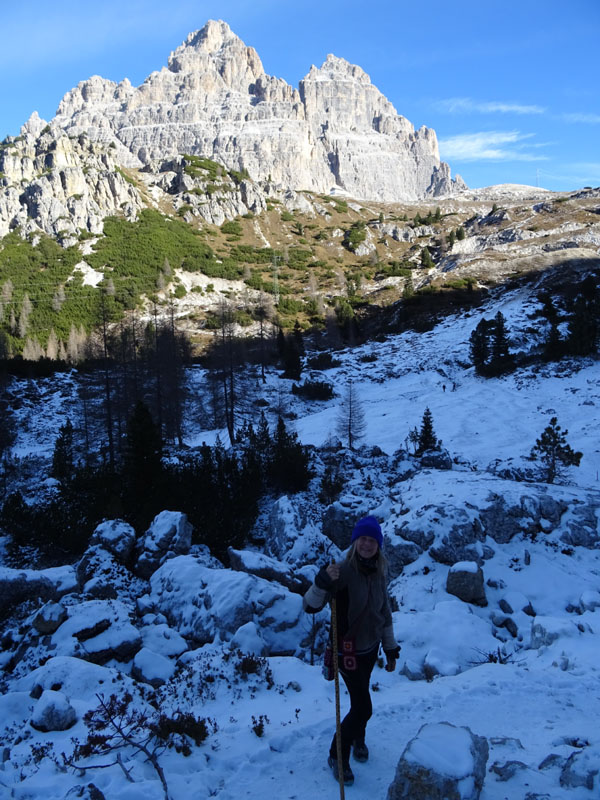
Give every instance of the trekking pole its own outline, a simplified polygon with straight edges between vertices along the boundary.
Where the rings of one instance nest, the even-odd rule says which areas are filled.
[[[332,648],[335,691],[336,721],[336,739],[338,778],[340,793],[340,800],[344,800],[345,796],[344,789],[344,780],[342,758],[341,723],[340,710],[340,692],[339,675],[338,652],[337,621],[336,599],[333,594],[331,601],[332,636],[333,644]]]

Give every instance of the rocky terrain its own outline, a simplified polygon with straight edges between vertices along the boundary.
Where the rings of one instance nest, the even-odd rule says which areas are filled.
[[[468,285],[485,289],[528,274],[541,274],[554,267],[593,264],[600,251],[600,191],[593,189],[558,194],[535,188],[509,185],[462,192],[430,202],[395,203],[359,202],[349,197],[295,191],[268,181],[258,181],[209,159],[180,155],[136,169],[119,167],[120,149],[91,141],[86,135],[69,136],[54,125],[43,126],[41,120],[24,135],[1,145],[0,234],[19,229],[22,236],[38,237],[45,232],[65,246],[77,246],[82,253],[78,268],[92,286],[111,274],[111,263],[91,269],[85,258],[102,236],[104,218],[114,215],[134,222],[144,208],[155,209],[167,218],[180,218],[205,236],[213,249],[224,254],[239,244],[253,248],[246,260],[257,261],[263,248],[277,255],[279,280],[286,293],[302,301],[319,296],[327,303],[346,293],[346,277],[352,274],[358,297],[370,305],[385,307],[400,299],[407,289],[435,288],[442,291]],[[194,337],[201,337],[206,315],[218,308],[224,295],[233,307],[244,310],[261,295],[244,280],[224,280],[179,268],[158,296],[164,302],[174,299],[180,324]],[[273,258],[254,268],[264,281],[273,280]],[[287,258],[297,250],[304,258],[302,271],[286,269]],[[236,225],[234,237],[222,224],[234,220]],[[350,241],[354,230],[360,234],[356,242]],[[186,289],[175,296],[178,283]],[[238,329],[244,336],[255,329]],[[431,259],[424,260],[425,248]]]

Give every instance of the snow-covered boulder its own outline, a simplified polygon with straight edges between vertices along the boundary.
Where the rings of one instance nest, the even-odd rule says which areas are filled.
[[[72,702],[76,699],[89,701],[97,693],[104,691],[106,687],[112,683],[115,674],[113,669],[84,661],[76,657],[57,656],[49,659],[46,663],[16,681],[14,688],[18,691],[34,695],[41,696],[43,690],[59,688]]]
[[[133,551],[135,544],[136,536],[135,531],[132,526],[121,519],[105,521],[98,525],[93,533],[89,543],[91,546],[98,545],[111,553],[119,562],[123,564],[127,563]]]
[[[387,800],[478,800],[485,779],[489,748],[487,740],[472,733],[468,727],[457,727],[447,722],[423,725],[417,734],[407,745],[398,763],[395,776],[388,790]]]
[[[140,630],[144,647],[156,653],[166,657],[176,657],[180,655],[188,649],[187,641],[175,630],[164,623],[160,623],[147,625]]]
[[[498,494],[491,494],[489,498],[489,505],[480,511],[480,518],[485,532],[499,544],[506,544],[516,535],[520,533],[535,535],[541,530],[548,532],[560,524],[562,516],[567,508],[567,504],[561,499],[554,498],[539,490],[540,494],[534,494],[533,488],[530,494],[517,497],[505,497]]]
[[[446,590],[448,593],[457,597],[462,601],[480,606],[487,606],[487,600],[484,585],[484,579],[483,572],[476,562],[468,561],[458,562],[451,567],[447,575]]]
[[[452,470],[452,459],[447,450],[430,450],[425,452],[420,456],[420,460],[422,467],[444,470]]]
[[[231,640],[231,647],[236,650],[258,656],[265,656],[267,653],[267,647],[258,627],[255,622],[250,621],[238,629]]]
[[[579,603],[580,609],[583,611],[590,611],[594,612],[597,608],[600,608],[600,592],[593,590],[589,590],[582,593]]]
[[[5,608],[14,606],[26,600],[38,598],[44,601],[52,601],[58,599],[55,585],[50,581],[48,577],[35,570],[21,570],[4,567],[0,567],[0,607]]]
[[[188,553],[191,545],[192,527],[184,513],[171,511],[162,511],[156,516],[148,529],[138,544],[137,550],[138,556],[135,570],[138,575],[144,578],[149,578],[156,569],[168,559]]]
[[[566,523],[567,530],[562,533],[561,540],[566,544],[573,546],[581,546],[589,548],[595,548],[599,546],[600,538],[600,523],[597,506],[590,497],[589,504],[577,505],[573,507],[570,519]]]
[[[600,750],[596,747],[587,747],[583,750],[579,750],[571,753],[561,771],[560,780],[560,785],[566,788],[575,789],[579,787],[583,787],[589,790],[593,790],[596,775],[600,772]]]
[[[275,500],[267,521],[268,529],[265,539],[270,555],[277,560],[293,565],[296,571],[317,562],[325,555],[338,559],[341,555],[340,551],[332,543],[331,539],[310,520],[303,518],[300,510],[289,497],[285,495]]]
[[[589,625],[583,622],[570,619],[545,616],[538,616],[532,623],[530,645],[531,649],[539,649],[543,647],[548,647],[558,640],[567,639],[578,638],[585,634],[590,632]]]
[[[388,563],[388,572],[390,580],[392,580],[402,573],[404,567],[418,559],[422,552],[421,548],[416,543],[404,541],[398,537],[391,538],[387,536],[384,539],[384,551],[386,559]]]
[[[168,561],[151,576],[151,599],[155,609],[164,615],[171,626],[197,645],[203,645],[216,639],[229,640],[243,626],[252,621],[257,625],[270,655],[296,652],[301,635],[299,625],[302,614],[302,600],[300,596],[258,577],[228,569],[213,570],[198,563],[193,556],[179,556]]]
[[[146,647],[142,647],[135,655],[132,666],[132,677],[138,680],[152,685],[155,689],[167,682],[172,676],[175,670],[175,663],[168,658],[160,654],[154,652]]]
[[[393,614],[395,635],[402,644],[401,658],[404,659],[402,671],[413,680],[438,675],[454,675],[486,660],[486,654],[498,651],[498,640],[494,637],[489,623],[472,612],[471,607],[455,599],[437,603],[432,611],[423,611],[416,613],[397,612]],[[428,631],[425,637],[423,631]]]
[[[88,547],[76,566],[77,579],[84,594],[90,597],[101,599],[132,598],[138,598],[147,591],[147,585],[143,579],[137,577],[122,563],[125,553],[129,551],[129,544],[124,545],[121,550],[117,544],[109,542],[110,546],[106,547],[94,534],[95,543]],[[114,532],[116,528],[108,528],[109,523],[104,523],[104,531],[107,535]],[[115,526],[118,531],[126,524],[121,522]]]
[[[370,509],[336,501],[327,507],[323,515],[322,529],[325,536],[342,550],[349,546],[353,528],[357,521],[364,516],[369,513]]]
[[[255,551],[245,550],[241,551],[228,548],[228,552],[230,564],[233,569],[255,575],[270,581],[274,581],[281,584],[293,592],[304,594],[309,588],[311,581],[301,573],[293,571],[289,564],[283,564],[275,559]]]
[[[48,602],[38,612],[33,620],[33,626],[37,632],[43,635],[54,633],[68,617],[68,613],[65,607],[60,603]]]
[[[34,709],[31,719],[31,724],[35,729],[45,732],[66,730],[73,726],[77,720],[77,713],[63,692],[46,689],[38,700]]]
[[[129,622],[129,612],[125,605],[117,601],[87,600],[69,608],[69,617],[57,630],[53,635],[52,640],[57,655],[71,655],[100,664],[104,664],[113,659],[122,662],[129,661],[141,647],[142,640],[139,631]]]
[[[433,559],[443,564],[452,565],[460,561],[475,561],[479,563],[493,555],[493,550],[484,544],[485,535],[478,519],[471,520],[468,513],[463,509],[455,509],[449,514],[445,512],[438,516],[445,517],[450,515],[450,523],[449,530],[436,540],[435,544],[429,549],[429,553]]]

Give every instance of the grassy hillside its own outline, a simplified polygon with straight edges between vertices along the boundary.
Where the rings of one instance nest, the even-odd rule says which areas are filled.
[[[185,188],[162,192],[158,202],[152,202],[149,179],[140,173],[130,175],[148,206],[133,223],[120,217],[107,217],[101,237],[83,234],[79,244],[63,248],[47,235],[23,240],[16,231],[0,240],[0,355],[8,356],[70,358],[69,339],[84,337],[99,326],[103,315],[114,322],[135,309],[141,317],[175,306],[177,320],[200,349],[207,342],[207,334],[220,324],[224,301],[241,332],[251,333],[253,322],[265,316],[282,329],[323,329],[331,319],[343,327],[357,314],[372,314],[401,300],[408,310],[421,298],[429,299],[435,308],[473,302],[473,292],[527,272],[558,264],[566,235],[574,229],[587,230],[598,220],[595,196],[550,196],[541,205],[512,198],[505,208],[477,197],[451,198],[431,204],[409,205],[359,204],[348,199],[304,193],[294,196],[267,188],[261,213],[246,212],[219,225],[204,222],[203,206],[216,201],[226,205],[242,184],[250,184],[246,175],[229,172],[211,160],[188,156],[181,162]]]

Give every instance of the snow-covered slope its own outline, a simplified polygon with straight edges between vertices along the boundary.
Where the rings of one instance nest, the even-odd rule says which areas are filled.
[[[100,533],[77,569],[79,588],[72,592],[72,573],[31,572],[21,577],[33,598],[54,587],[67,618],[60,622],[55,606],[45,609],[51,634],[31,625],[42,601],[34,600],[4,622],[3,695],[0,699],[1,740],[8,754],[0,768],[0,785],[9,797],[93,797],[90,782],[107,798],[165,798],[159,775],[134,746],[123,747],[120,766],[113,754],[78,759],[86,772],[64,767],[61,755],[87,736],[84,714],[99,705],[98,695],[131,693],[129,710],[176,715],[176,710],[207,719],[207,739],[158,753],[170,798],[322,798],[338,792],[325,761],[335,719],[333,686],[323,680],[318,663],[310,664],[311,620],[299,610],[299,594],[289,588],[291,572],[298,581],[309,579],[323,559],[328,534],[344,529],[364,512],[380,518],[392,572],[390,590],[396,604],[394,624],[403,649],[394,675],[376,666],[372,680],[375,712],[368,729],[369,763],[353,765],[357,782],[347,793],[358,800],[384,799],[402,753],[424,724],[447,721],[488,739],[489,755],[481,800],[525,799],[582,800],[598,796],[600,761],[598,666],[600,595],[598,406],[600,402],[600,374],[596,361],[562,361],[486,381],[468,367],[468,338],[482,313],[489,319],[500,309],[515,340],[525,336],[534,302],[521,289],[494,297],[483,310],[448,319],[426,334],[405,333],[335,354],[341,365],[314,376],[334,382],[339,396],[330,402],[308,404],[290,393],[287,411],[302,441],[316,446],[316,470],[335,462],[347,481],[337,501],[325,509],[317,503],[318,476],[307,493],[265,502],[256,527],[267,543],[237,557],[238,573],[218,564],[197,546],[164,561],[147,582],[128,573],[114,549],[114,528]],[[66,409],[74,411],[72,376],[60,387],[38,383],[44,406],[43,425],[33,397],[23,401],[17,451],[47,458]],[[570,467],[563,484],[552,486],[522,478],[532,474],[527,455],[552,416],[556,416],[573,448],[583,452],[580,468]],[[367,426],[361,449],[352,453],[332,443],[341,394],[351,378],[364,408]],[[451,470],[425,467],[404,451],[409,430],[419,425],[426,406],[432,410],[435,431],[452,458]],[[460,600],[445,589],[450,571],[482,568],[486,604]],[[72,707],[77,721],[64,731],[33,728],[53,703],[67,721]],[[272,409],[278,406],[282,379],[271,373],[263,394]],[[214,441],[218,432],[187,429],[188,446]],[[434,758],[438,767],[453,751],[450,733]],[[19,577],[3,567],[0,586]],[[200,389],[203,371],[196,369],[189,378]]]

